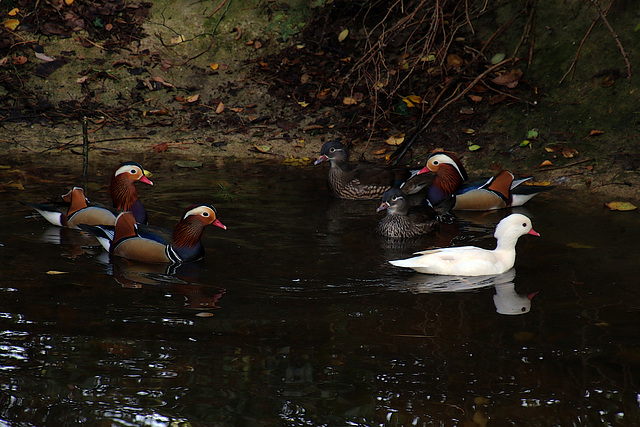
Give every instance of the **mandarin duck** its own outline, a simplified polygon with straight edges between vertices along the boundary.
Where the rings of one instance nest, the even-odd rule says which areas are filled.
[[[384,192],[393,187],[399,187],[410,178],[417,175],[406,168],[392,168],[374,164],[359,164],[352,167],[349,163],[349,152],[346,146],[337,141],[331,141],[324,144],[321,149],[321,154],[314,163],[314,166],[329,160],[330,164],[327,180],[330,189],[334,196],[342,199],[359,200],[379,199]],[[428,184],[425,182],[421,185],[412,185],[412,195]],[[415,179],[423,181],[422,177]]]
[[[118,215],[114,226],[92,226],[80,224],[80,228],[93,234],[110,255],[150,263],[170,263],[174,264],[193,261],[200,259],[204,256],[204,248],[200,240],[204,227],[211,224],[226,230],[226,226],[217,218],[217,212],[213,205],[207,204],[202,204],[189,207],[181,220],[176,224],[173,231],[156,227],[150,227],[137,223],[132,212],[124,212]]]
[[[134,183],[138,181],[146,184],[153,185],[153,182],[146,177],[145,171],[141,165],[135,162],[125,162],[120,165],[114,173],[110,182],[109,189],[114,208],[121,212],[126,211],[132,211],[137,222],[143,224],[147,224],[147,213],[137,195],[137,191]]]
[[[411,268],[420,273],[428,274],[466,276],[497,275],[504,273],[514,266],[516,254],[515,248],[518,238],[523,235],[528,234],[535,236],[541,235],[534,230],[530,219],[523,214],[511,214],[500,221],[496,227],[494,237],[498,240],[495,250],[489,250],[472,246],[442,248],[417,252],[418,256],[402,260],[388,261],[394,266]]]
[[[61,196],[64,202],[51,204],[20,202],[25,205],[33,208],[52,224],[56,226],[71,228],[78,228],[78,224],[99,225],[114,225],[116,217],[114,213],[107,209],[96,206],[91,206],[89,201],[86,197],[82,188],[75,186],[72,190]],[[134,183],[139,181],[150,185],[154,185],[145,175],[142,166],[134,162],[126,162],[118,167],[111,179],[109,189],[114,207],[119,210],[130,209],[134,211],[138,222],[146,224],[147,216],[146,211],[137,197],[137,193]]]
[[[400,188],[391,188],[384,193],[382,197],[382,201],[376,212],[386,210],[387,214],[378,224],[375,231],[382,236],[394,238],[410,238],[430,233],[436,229],[440,223],[440,215],[447,212],[451,206],[449,204],[440,209],[436,209],[429,206],[414,206],[410,207],[407,199],[403,192]]]
[[[540,192],[550,189],[550,187],[531,185],[521,185],[533,177],[516,179],[513,173],[507,170],[503,170],[485,182],[467,183],[468,175],[461,162],[457,157],[448,153],[440,152],[431,155],[427,161],[426,166],[417,173],[422,174],[429,172],[435,172],[435,177],[433,183],[427,190],[427,200],[429,204],[434,205],[439,203],[445,199],[453,196],[455,200],[452,210],[485,211],[510,207],[521,206]]]
[[[78,228],[78,224],[84,224],[96,225],[103,224],[112,225],[115,223],[116,215],[108,209],[93,206],[89,206],[89,200],[85,197],[84,190],[79,187],[74,187],[71,191],[61,196],[64,202],[53,204],[43,204],[24,202],[21,203],[34,209],[44,217],[48,221],[55,226],[71,228]]]

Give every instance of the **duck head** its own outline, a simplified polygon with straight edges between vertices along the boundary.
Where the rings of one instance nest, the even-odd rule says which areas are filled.
[[[186,211],[181,221],[175,227],[173,233],[173,242],[178,247],[190,247],[194,246],[198,243],[204,228],[210,224],[225,230],[228,228],[217,218],[217,212],[214,206],[210,204],[201,204],[189,207]]]
[[[320,154],[321,154],[314,163],[314,165],[317,165],[328,160],[328,161],[342,163],[347,163],[349,159],[349,153],[347,148],[341,143],[337,141],[329,141],[322,146]]]
[[[404,194],[402,190],[398,188],[392,188],[383,193],[382,202],[376,210],[376,212],[387,210],[388,214],[402,213],[406,213],[407,209],[407,201]]]
[[[117,168],[112,177],[109,187],[109,191],[115,208],[122,211],[127,211],[134,210],[137,220],[142,223],[146,222],[146,213],[138,215],[135,211],[134,206],[138,200],[137,192],[134,183],[138,181],[153,186],[153,182],[146,177],[145,172],[142,166],[135,162],[125,162]]]

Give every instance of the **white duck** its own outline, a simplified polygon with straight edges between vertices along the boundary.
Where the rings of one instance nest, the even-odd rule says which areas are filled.
[[[500,221],[496,228],[494,235],[497,240],[496,248],[491,250],[470,246],[437,249],[418,252],[419,256],[401,260],[389,261],[392,265],[411,268],[420,273],[445,275],[473,276],[502,274],[514,266],[516,254],[515,247],[519,237],[526,234],[541,236],[533,229],[531,221],[527,216],[520,214],[511,214]]]

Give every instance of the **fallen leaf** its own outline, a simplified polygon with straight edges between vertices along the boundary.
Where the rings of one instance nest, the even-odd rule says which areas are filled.
[[[316,94],[316,98],[319,99],[323,99],[329,94],[331,90],[330,88],[327,88],[320,91]]]
[[[539,131],[538,133],[537,129],[532,129],[527,132],[527,139],[536,139],[539,135]]]
[[[471,151],[476,151],[482,148],[481,147],[481,146],[476,144],[472,144],[468,146],[468,150]]]
[[[4,66],[8,63],[9,57],[5,57],[0,59],[0,66]]]
[[[462,128],[462,132],[466,134],[474,134],[476,131],[474,129],[468,128]]]
[[[237,113],[239,113],[243,111],[245,109],[241,107],[233,107],[235,108],[230,107],[229,109],[234,112]]]
[[[17,8],[15,8],[8,12],[9,17],[10,16],[15,16],[19,13],[19,9]]]
[[[85,83],[89,76],[84,76],[79,78],[75,81],[80,84],[81,84]]]
[[[182,43],[186,40],[185,39],[183,35],[179,35],[172,37],[170,40],[170,44],[175,45]]]
[[[552,182],[548,181],[526,181],[522,184],[526,185],[537,186],[550,186]]]
[[[528,140],[524,140],[518,145],[521,147],[531,146],[530,145],[530,141]]]
[[[17,19],[7,19],[4,23],[4,27],[12,31],[13,31],[20,25],[20,21]]]
[[[611,74],[610,74],[606,76],[601,83],[601,86],[604,88],[611,87],[615,82],[615,76]]]
[[[303,108],[308,106],[310,104],[308,103],[303,101],[299,101],[297,102],[302,108],[303,106]]]
[[[604,131],[598,130],[592,130],[591,132],[590,130],[589,136],[595,136],[604,134]]]
[[[339,42],[343,42],[347,37],[349,35],[349,31],[350,30],[346,29],[339,34],[338,39]]]
[[[568,147],[563,147],[562,151],[562,155],[566,158],[572,158],[578,155],[578,151],[576,149]]]
[[[35,57],[42,60],[46,62],[52,62],[56,60],[42,53],[36,52],[35,53]]]
[[[163,108],[159,109],[156,109],[148,111],[147,114],[152,115],[159,115],[157,116],[165,115],[169,115],[169,111],[167,109]]]
[[[254,48],[257,50],[261,48],[262,47],[262,43],[259,41],[255,41],[254,44]]]
[[[153,151],[156,153],[161,153],[167,151],[168,147],[168,143],[164,142],[162,143],[160,143],[153,146]]]
[[[71,6],[69,5],[73,4],[74,0],[64,0],[64,1],[67,6]]]
[[[390,136],[385,142],[389,145],[396,146],[400,145],[404,140],[405,139],[405,135],[404,133],[402,134],[398,134]]]
[[[512,88],[516,87],[519,81],[523,74],[522,70],[516,69],[504,73],[494,78],[492,81],[495,84],[508,87],[508,88]]]
[[[17,57],[12,57],[12,61],[14,65],[22,65],[26,63],[28,59],[24,56],[15,56]]]
[[[344,97],[343,100],[343,104],[348,105],[356,105],[357,103],[356,99],[353,97]]]
[[[186,100],[188,103],[192,103],[198,101],[200,95],[199,94],[195,94],[186,98]]]
[[[384,147],[377,148],[379,149],[372,150],[372,154],[375,155],[383,155],[387,153],[388,149],[389,148],[382,146]]]
[[[409,95],[405,97],[404,96],[403,100],[407,105],[410,108],[415,107],[420,104],[422,103],[422,99],[420,96],[416,95]]]
[[[471,94],[473,95],[469,95],[469,99],[473,102],[477,103],[482,101],[483,98],[481,96],[475,95]]]
[[[254,148],[260,152],[264,153],[268,153],[271,149],[272,147],[268,145],[254,145]]]
[[[171,84],[166,82],[165,82],[163,78],[159,76],[154,76],[150,79],[153,81],[160,83],[164,86],[171,87],[173,88],[175,86]]]
[[[553,166],[553,163],[551,161],[547,160],[543,161],[538,167]]]
[[[50,270],[46,272],[46,274],[51,275],[56,275],[67,274],[68,272],[52,270]]]
[[[497,64],[501,62],[505,59],[506,55],[503,53],[497,53],[490,59],[491,64]]]
[[[458,55],[456,54],[449,54],[446,59],[447,61],[447,65],[451,66],[452,67],[457,68],[461,67],[464,63],[463,59]]]
[[[113,29],[113,25],[110,23],[108,23],[105,27],[105,28],[107,31],[111,31]]]
[[[627,202],[613,201],[614,202],[605,203],[605,207],[606,205],[610,210],[623,211],[631,211],[637,209],[637,207],[631,203]]]
[[[222,113],[224,111],[225,107],[223,102],[220,102],[217,107],[215,111],[218,114]]]
[[[462,107],[459,112],[464,115],[470,115],[474,113],[474,110],[471,108],[466,107]]]
[[[292,166],[302,166],[307,165],[311,163],[311,159],[307,157],[298,157],[288,156],[290,157],[286,157],[283,161],[284,164]]]
[[[211,69],[215,71],[216,70],[219,68],[219,64],[215,63],[212,63],[209,65]]]

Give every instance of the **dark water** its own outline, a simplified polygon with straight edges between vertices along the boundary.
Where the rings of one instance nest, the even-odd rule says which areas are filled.
[[[51,168],[28,172],[26,190],[6,189],[0,209],[1,296],[0,301],[0,422],[4,425],[181,425],[402,425],[640,425],[640,294],[638,274],[640,229],[637,212],[612,213],[584,195],[558,188],[529,202],[526,210],[542,238],[521,237],[515,271],[493,283],[431,283],[428,277],[390,266],[386,261],[431,245],[472,244],[489,247],[494,224],[509,212],[467,217],[431,236],[405,245],[392,245],[374,236],[377,202],[342,202],[330,199],[324,186],[325,168],[220,162],[199,170],[173,169],[157,160],[144,165],[154,172],[155,187],[137,186],[154,224],[172,226],[189,203],[213,201],[228,231],[210,227],[205,232],[206,259],[168,276],[161,267],[151,268],[120,262],[111,265],[95,242],[74,231],[52,228],[15,200],[41,201],[78,183],[72,172]],[[93,199],[106,202],[104,188],[113,165],[109,164],[87,186]],[[525,296],[537,292],[531,301]]]

